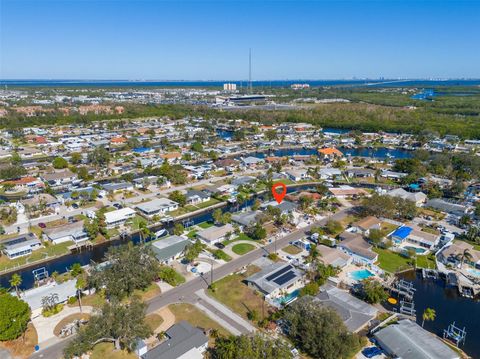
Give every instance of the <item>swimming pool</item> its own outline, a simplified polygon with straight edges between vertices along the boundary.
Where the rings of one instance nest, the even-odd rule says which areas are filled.
[[[295,290],[283,297],[277,298],[274,299],[274,302],[279,304],[282,305],[288,304],[294,300],[299,296],[300,291],[301,290],[297,289]]]
[[[422,248],[410,246],[405,246],[404,249],[409,250],[413,250],[418,254],[422,254],[426,252],[427,250]]]
[[[362,269],[360,270],[355,271],[348,273],[349,277],[357,281],[361,281],[370,277],[374,276],[374,274],[370,271],[367,269]]]
[[[467,268],[466,271],[473,275],[477,277],[480,277],[480,270],[472,268]]]

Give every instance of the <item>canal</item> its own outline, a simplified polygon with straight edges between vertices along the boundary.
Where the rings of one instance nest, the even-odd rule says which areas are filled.
[[[480,324],[476,321],[480,320],[480,302],[460,296],[456,287],[446,287],[444,280],[423,279],[421,273],[412,271],[402,275],[403,278],[413,282],[416,289],[414,300],[417,317],[417,323],[421,325],[422,321],[422,314],[426,308],[433,308],[436,312],[436,319],[433,321],[426,321],[424,325],[425,329],[442,337],[444,329],[454,322],[461,328],[465,327],[467,332],[465,344],[459,347],[474,358],[480,358]]]
[[[6,288],[10,288],[9,281],[14,272],[18,274],[22,277],[22,283],[20,287],[23,291],[34,287],[35,281],[32,270],[41,268],[45,268],[48,273],[58,272],[60,274],[67,272],[74,263],[79,263],[83,266],[92,262],[99,263],[103,261],[105,254],[111,246],[118,246],[129,242],[130,241],[137,245],[140,241],[140,236],[136,233],[125,237],[112,240],[95,246],[90,250],[84,249],[81,253],[76,252],[52,259],[48,261],[25,267],[17,271],[2,275],[0,275],[0,286]],[[212,215],[214,210],[212,209],[178,221],[186,226],[192,226],[207,221],[213,221]],[[256,198],[262,199],[264,195],[259,195],[251,198],[240,205],[227,203],[222,209],[224,211],[235,212],[252,205]],[[314,187],[310,185],[301,185],[303,186],[290,187],[286,189],[288,193],[299,191]],[[159,225],[152,228],[152,232],[158,231],[161,227],[170,231],[173,228],[174,222],[167,225]]]

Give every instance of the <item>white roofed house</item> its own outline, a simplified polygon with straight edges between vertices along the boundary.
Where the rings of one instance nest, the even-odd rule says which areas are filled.
[[[43,238],[55,244],[71,241],[77,244],[86,241],[89,237],[87,233],[84,229],[84,225],[83,221],[79,221],[72,223],[63,225],[59,227],[47,228],[43,230]]]
[[[256,167],[256,166],[265,162],[264,159],[256,157],[250,156],[249,157],[243,158],[241,160],[242,164],[247,167]]]
[[[303,180],[307,179],[311,176],[308,175],[308,170],[306,169],[290,169],[292,170],[288,170],[285,172],[289,179],[290,179],[297,182]]]
[[[143,215],[148,217],[152,217],[156,215],[162,215],[175,210],[178,209],[179,205],[178,203],[169,199],[165,198],[157,198],[150,201],[138,204],[135,208]]]
[[[159,262],[167,264],[173,260],[180,258],[184,252],[186,247],[191,243],[189,240],[179,236],[173,235],[151,242],[151,247],[155,255]]]
[[[420,206],[425,203],[427,199],[427,195],[421,192],[409,192],[405,190],[402,188],[397,188],[388,192],[387,193],[388,196],[400,198],[414,202],[416,206]]]
[[[213,226],[203,230],[197,232],[197,238],[208,245],[212,245],[216,243],[221,242],[226,239],[228,233],[230,233],[232,236],[235,230],[231,224],[227,224],[222,226]]]
[[[53,188],[65,187],[73,184],[78,181],[77,175],[68,169],[63,169],[65,170],[58,171],[51,173],[45,173],[40,176],[46,182]]]
[[[134,210],[130,208],[126,207],[124,208],[105,213],[105,219],[107,227],[108,228],[113,228],[122,224],[123,224],[129,219],[134,217],[136,213],[135,210]]]
[[[2,246],[2,252],[10,259],[12,259],[24,256],[30,255],[33,251],[42,247],[40,240],[32,233],[21,235],[0,242]]]
[[[333,168],[321,168],[319,172],[320,179],[334,179],[342,175],[342,173],[339,168],[335,168],[331,167]]]

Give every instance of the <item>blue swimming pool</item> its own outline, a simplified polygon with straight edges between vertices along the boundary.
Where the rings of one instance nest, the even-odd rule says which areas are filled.
[[[282,305],[288,304],[294,300],[298,297],[300,292],[299,289],[297,289],[283,297],[278,298],[274,299],[275,302]]]
[[[404,247],[407,251],[411,249],[412,250],[413,250],[418,254],[424,254],[427,250],[422,248],[410,246],[406,246]]]
[[[360,270],[355,271],[348,273],[349,277],[357,281],[361,281],[370,277],[374,276],[374,274],[370,271],[367,269],[362,269]]]

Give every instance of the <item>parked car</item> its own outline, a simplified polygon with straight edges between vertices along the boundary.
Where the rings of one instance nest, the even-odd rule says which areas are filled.
[[[124,207],[122,205],[118,203],[114,203],[113,206],[114,207],[118,209],[122,209]]]
[[[214,244],[217,248],[221,249],[225,248],[225,244],[224,246],[222,243],[218,242]]]
[[[41,222],[37,224],[39,225],[38,226],[43,229],[46,228],[46,224],[42,222]]]

